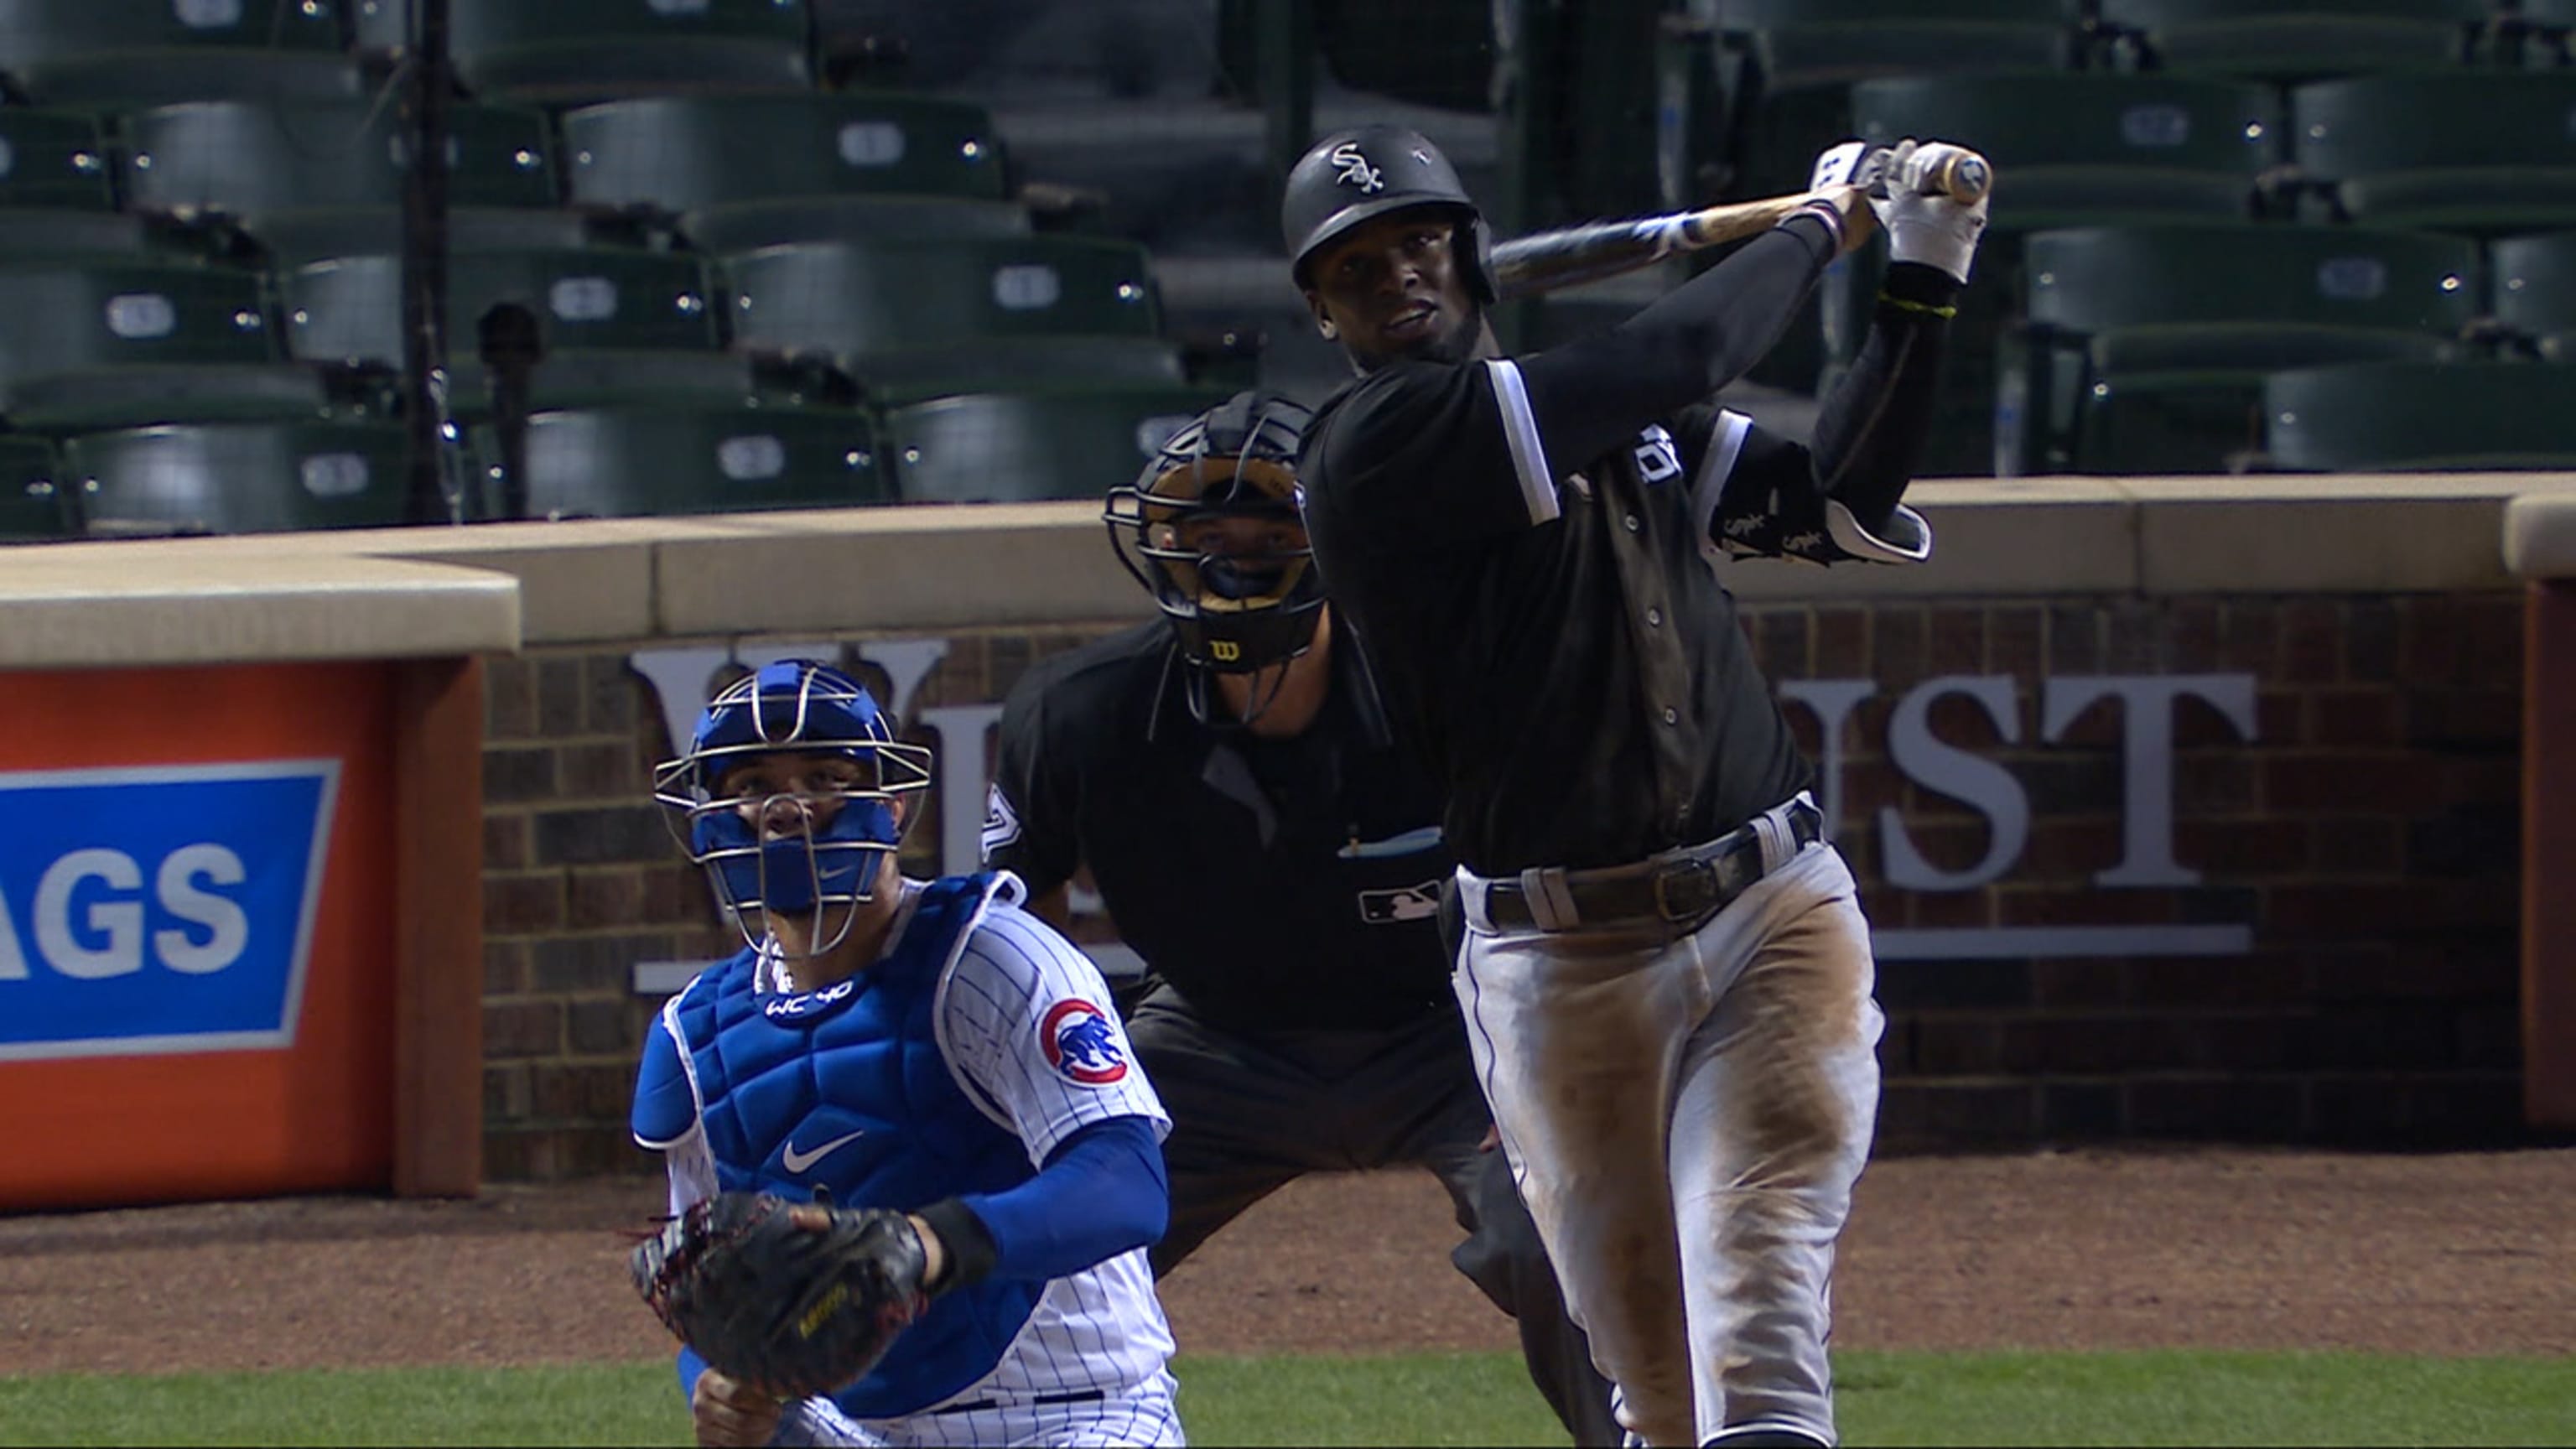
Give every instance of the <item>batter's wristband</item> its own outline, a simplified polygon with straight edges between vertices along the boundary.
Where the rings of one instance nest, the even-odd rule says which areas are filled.
[[[1877,300],[1881,303],[1909,313],[1925,315],[1944,320],[1956,319],[1958,308],[1954,305],[1935,305],[1895,296],[1882,289],[1877,295]]]
[[[1788,223],[1804,216],[1812,216],[1822,222],[1828,231],[1834,252],[1838,255],[1842,250],[1845,231],[1845,223],[1839,208],[1831,201],[1818,199],[1803,204],[1783,219],[1778,225],[1785,227]]]

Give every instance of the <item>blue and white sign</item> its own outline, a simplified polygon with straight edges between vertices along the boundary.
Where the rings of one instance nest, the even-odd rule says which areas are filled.
[[[277,1048],[294,1042],[340,771],[338,760],[0,773],[0,1060]]]

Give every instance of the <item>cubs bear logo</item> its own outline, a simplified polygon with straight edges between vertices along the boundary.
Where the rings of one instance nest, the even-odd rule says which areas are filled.
[[[1129,1070],[1110,1017],[1098,1007],[1080,998],[1069,998],[1054,1005],[1043,1017],[1039,1030],[1041,1047],[1051,1067],[1070,1081],[1086,1086],[1105,1086],[1122,1080]]]

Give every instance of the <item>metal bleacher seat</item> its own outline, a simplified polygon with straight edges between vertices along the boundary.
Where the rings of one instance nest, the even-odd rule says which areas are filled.
[[[1029,229],[1025,209],[1007,203],[1003,154],[985,111],[971,104],[891,92],[850,92],[793,96],[645,97],[581,107],[562,116],[572,201],[586,207],[642,211],[682,220],[682,228],[703,250],[718,251],[782,241],[887,234],[1008,234]]]
[[[209,214],[232,218],[254,233],[303,213],[399,210],[407,166],[400,108],[359,101],[196,102],[151,108],[125,117],[127,204],[143,212],[192,216]],[[534,110],[461,103],[451,108],[448,189],[453,224],[461,231],[476,225],[470,214],[480,208],[546,209],[558,204],[555,166],[545,116]]]
[[[252,533],[395,525],[405,521],[408,485],[405,429],[386,422],[306,420],[140,427],[74,435],[63,444],[62,475],[76,488],[86,530],[93,535],[165,533]]]
[[[0,265],[0,409],[15,427],[54,432],[143,422],[313,416],[329,405],[329,391],[320,373],[286,362],[271,327],[260,277],[252,271],[169,258],[131,258],[82,262],[56,260]]]
[[[2328,215],[2381,224],[2492,236],[2576,225],[2576,70],[2388,74],[2318,82],[2291,90],[2291,160]]]
[[[61,486],[59,460],[52,445],[43,438],[24,435],[0,435],[0,544],[49,541],[77,535],[80,523],[72,502],[73,490]]]
[[[1927,474],[1985,474],[1997,465],[1997,438],[1993,430],[1996,350],[2023,289],[2020,238],[2032,231],[2057,227],[2144,224],[2181,220],[2252,220],[2259,178],[2278,162],[2278,96],[2271,88],[2249,83],[2165,75],[2027,72],[1877,78],[1853,86],[1854,133],[1885,144],[1907,137],[1971,138],[1996,164],[1998,183],[1972,286],[1964,291],[1943,371],[1944,412],[1959,423],[1936,431],[1923,471]],[[1821,291],[1830,379],[1858,352],[1883,266],[1883,242],[1836,267]],[[2019,420],[1994,418],[2010,434]]]
[[[735,345],[771,353],[826,353],[853,376],[874,388],[902,390],[930,372],[951,378],[1025,376],[1027,343],[1037,339],[1097,339],[1098,368],[1131,377],[1139,367],[1159,371],[1156,354],[1177,351],[1161,339],[1159,311],[1145,253],[1133,244],[1094,238],[1038,236],[792,244],[726,257],[722,264],[735,299],[731,324]],[[1050,368],[1078,360],[1060,350],[1048,355]]]
[[[2481,363],[2371,363],[2286,370],[2267,377],[2264,395],[2267,463],[2277,469],[2321,472],[2576,469],[2576,434],[2567,421],[2576,411],[2576,368],[2517,362]]]
[[[526,516],[540,518],[637,516],[850,506],[890,501],[893,491],[867,414],[855,410],[666,405],[658,406],[548,410],[529,418],[526,442]],[[497,499],[501,455],[498,434],[486,426],[473,434],[487,492]]]
[[[2486,0],[2099,0],[2098,24],[2112,39],[2107,48],[2115,59],[2139,68],[2293,83],[2334,76],[2461,65],[2482,58],[2491,8]]]
[[[906,502],[956,503],[1098,498],[1112,484],[1129,480],[1173,432],[1226,395],[1222,389],[1149,384],[1133,386],[1066,386],[956,395],[913,402],[889,410],[884,424],[885,448],[893,458],[899,495]]]
[[[453,0],[450,40],[458,74],[469,90],[482,97],[551,104],[568,104],[652,92],[795,91],[810,88],[810,15],[802,0]]]
[[[2576,231],[2495,240],[2489,247],[2493,317],[2508,339],[2553,362],[2576,363]]]
[[[2021,431],[2001,437],[2000,472],[2207,473],[2227,470],[2232,457],[2260,447],[2263,376],[2285,368],[2359,361],[2440,361],[2457,356],[2480,308],[2478,248],[2464,238],[2348,227],[2267,225],[2170,226],[2044,230],[2025,239],[2026,325],[2007,341],[1998,410],[2021,421]]]

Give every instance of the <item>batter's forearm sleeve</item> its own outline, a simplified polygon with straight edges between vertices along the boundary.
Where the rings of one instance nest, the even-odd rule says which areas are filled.
[[[1911,479],[1934,421],[1940,367],[1947,340],[1947,313],[1953,309],[1961,284],[1936,268],[1918,263],[1892,263],[1862,353],[1821,403],[1811,448],[1822,493],[1842,503],[1863,528],[1876,535],[1883,530]]]
[[[1163,1157],[1151,1123],[1139,1116],[1122,1116],[1091,1123],[1060,1142],[1036,1177],[1007,1191],[949,1199],[921,1211],[956,1259],[942,1286],[955,1288],[988,1276],[1027,1281],[1051,1280],[1079,1272],[1117,1255],[1159,1241],[1169,1223],[1169,1189]],[[972,1226],[957,1224],[961,1215],[972,1220]]]
[[[1839,247],[1826,222],[1802,215],[1749,241],[1713,268],[1667,295],[1608,333],[1532,354],[1519,365],[1552,478],[1561,477],[1631,439],[1644,426],[1714,394],[1741,376],[1772,349],[1805,304]]]

